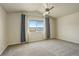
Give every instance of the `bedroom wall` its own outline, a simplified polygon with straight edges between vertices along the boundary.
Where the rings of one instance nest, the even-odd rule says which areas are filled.
[[[21,26],[20,28],[21,24],[20,26],[21,22],[21,12],[17,12],[13,13],[9,13],[7,14],[8,18],[8,38],[9,42],[8,45],[19,44],[20,42],[20,34]],[[42,15],[43,14],[41,14],[34,12],[27,12],[29,13],[24,12],[22,12],[26,14],[26,34],[27,32],[26,37],[27,41],[29,41],[28,38],[29,40],[28,35],[28,27],[27,29],[28,25],[28,20],[31,19],[36,19],[34,18],[39,19],[44,19]],[[56,22],[55,24],[56,21],[55,20],[51,18],[50,20],[51,30],[50,28],[51,33],[50,37],[51,35],[51,38],[56,38],[55,31],[55,26]],[[45,40],[45,34],[44,33],[46,32],[43,33],[44,37],[43,37]]]
[[[7,14],[8,18],[8,25],[7,23],[8,27],[8,35],[7,33],[8,37],[8,43],[9,41],[8,45],[19,44],[20,42],[20,35],[21,37],[20,33],[21,29],[20,31],[21,27],[21,14],[19,13],[9,13]]]
[[[59,18],[58,17],[57,23],[58,35],[58,39],[60,39],[72,42],[77,43],[79,44],[79,12],[75,13],[74,13],[70,15],[69,15]]]
[[[28,20],[34,18],[32,19],[36,18],[40,18],[39,19],[42,17],[39,17],[40,15],[34,12],[32,12],[34,13],[30,12],[27,14],[27,12],[14,12],[12,13],[8,13],[8,38],[9,44],[8,45],[18,44],[22,43],[20,42],[21,36],[20,38],[21,34],[21,31],[20,33],[21,29],[21,13],[22,13],[26,14],[26,24],[25,22],[26,30],[25,28],[26,34],[26,41],[28,42],[29,41],[28,38],[29,40],[28,35]]]
[[[6,47],[7,49],[7,42],[8,44],[7,39],[7,26],[6,28],[7,24],[7,20],[6,15],[7,14],[5,10],[1,7],[0,8],[0,55],[5,49]]]

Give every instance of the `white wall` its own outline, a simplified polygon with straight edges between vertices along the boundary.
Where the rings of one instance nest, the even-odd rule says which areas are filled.
[[[8,43],[9,41],[8,45],[18,44],[22,42],[20,42],[21,36],[20,38],[21,34],[21,12],[16,12],[18,13],[9,13],[7,14],[8,18]],[[26,34],[26,41],[29,41],[28,38],[29,40],[28,35],[29,37],[28,28],[28,20],[30,19],[34,19],[39,18],[40,19],[39,15],[40,16],[39,14],[34,12],[33,14],[32,12],[30,13],[29,11],[28,15],[26,12],[22,12],[26,14],[26,24],[25,22],[26,26],[25,24],[26,30],[25,28]]]
[[[20,36],[21,26],[21,13],[17,12],[19,13],[9,13],[7,14],[8,18],[7,20],[8,24],[8,35],[7,33],[8,37],[8,43],[9,41],[8,45],[17,44],[21,43],[20,42],[20,40],[21,36],[20,38],[21,34]],[[27,12],[29,13],[24,12],[22,12],[26,14],[26,26],[25,24],[26,28],[26,31],[25,29],[26,33],[26,38],[28,42],[29,40],[28,41],[29,37],[28,26],[28,20],[31,19],[43,19],[44,20],[43,16],[42,15],[42,14],[35,12],[37,13],[33,12]],[[51,30],[51,36],[50,34],[51,38],[56,38],[55,31],[56,30],[55,27],[56,21],[55,20],[51,18],[50,21],[51,27],[50,32]],[[45,32],[43,32],[43,39],[45,39]],[[30,34],[30,36],[31,36],[31,35]]]
[[[8,35],[7,33],[8,37],[8,43],[9,41],[8,45],[17,44],[21,43],[20,42],[20,35],[21,37],[20,33],[21,29],[20,31],[21,27],[21,14],[19,13],[9,13],[7,14],[8,18]]]
[[[7,39],[7,35],[6,37],[7,33],[7,29],[6,25],[7,27],[6,21],[7,21],[5,9],[4,11],[0,6],[0,54],[4,51],[7,46],[7,42],[8,44]]]
[[[58,34],[58,38],[64,40],[71,41],[69,42],[79,43],[79,12],[76,13],[62,17],[57,20],[57,24]]]

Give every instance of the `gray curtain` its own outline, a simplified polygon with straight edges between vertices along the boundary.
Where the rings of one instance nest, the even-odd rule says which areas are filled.
[[[46,39],[49,39],[50,37],[50,20],[49,16],[46,15],[45,18],[46,30]]]
[[[22,43],[26,42],[25,33],[25,14],[21,14],[21,43]]]

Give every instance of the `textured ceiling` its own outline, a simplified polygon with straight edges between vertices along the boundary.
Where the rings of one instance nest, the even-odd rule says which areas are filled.
[[[0,7],[1,5],[7,12],[11,12],[24,11],[37,11],[43,13],[45,8],[44,7],[43,3],[0,3]],[[54,9],[51,10],[51,14],[50,15],[54,17],[59,17],[63,16],[74,13],[79,11],[79,4],[77,3],[50,3],[49,2],[48,7],[54,6]]]

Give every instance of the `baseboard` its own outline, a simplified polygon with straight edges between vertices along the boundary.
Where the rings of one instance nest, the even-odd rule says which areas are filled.
[[[60,40],[65,41],[70,43],[77,44],[79,45],[79,43],[67,40],[59,39]]]
[[[5,50],[8,46],[8,44],[0,53],[0,57],[1,55]]]

